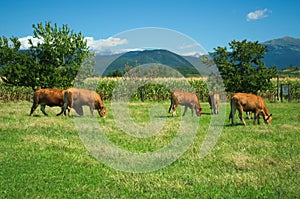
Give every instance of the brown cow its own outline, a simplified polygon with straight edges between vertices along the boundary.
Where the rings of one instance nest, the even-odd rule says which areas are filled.
[[[246,124],[243,117],[243,111],[248,112],[250,111],[254,113],[254,119],[253,124],[256,124],[256,119],[258,124],[259,124],[259,116],[262,115],[265,123],[269,125],[272,119],[272,114],[270,114],[262,97],[254,95],[255,94],[241,93],[235,93],[232,97],[230,102],[231,108],[231,112],[228,119],[232,119],[232,125],[234,125],[234,115],[237,108],[239,112],[239,117],[243,124],[246,125]]]
[[[218,112],[220,100],[220,95],[217,93],[216,92],[212,93],[210,96],[209,94],[208,100],[212,114],[216,114],[220,113]]]
[[[56,106],[58,106],[62,108],[61,112],[57,114],[57,116],[61,115],[64,111],[65,116],[66,114],[64,110],[64,96],[65,90],[59,89],[54,89],[56,88],[52,89],[39,89],[34,92],[33,100],[33,104],[31,108],[30,115],[31,116],[40,103],[41,107],[41,111],[42,111],[44,115],[48,116],[48,115],[45,111],[45,107],[46,105],[51,107]]]
[[[171,93],[171,104],[169,108],[169,114],[172,107],[173,111],[172,116],[175,116],[176,114],[176,109],[178,105],[179,104],[185,106],[184,113],[183,111],[183,116],[184,116],[186,112],[188,107],[190,108],[192,112],[192,117],[194,113],[194,109],[195,109],[197,116],[201,116],[202,112],[202,109],[199,102],[197,95],[194,94],[194,93],[176,90]]]
[[[80,115],[83,115],[83,110],[82,106],[85,105],[89,106],[91,115],[93,115],[94,109],[96,109],[101,117],[106,117],[106,108],[105,108],[100,96],[95,92],[90,90],[75,88],[71,88],[67,89],[67,94],[65,94],[65,104],[64,111],[68,105],[70,108],[74,108],[76,112]],[[70,114],[70,110],[69,113],[67,114]]]

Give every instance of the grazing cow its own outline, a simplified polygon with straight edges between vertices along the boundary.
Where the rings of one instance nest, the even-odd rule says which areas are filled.
[[[67,88],[67,94],[65,94],[65,100],[64,98],[65,104],[64,109],[65,111],[67,106],[71,107],[69,108],[74,108],[76,112],[80,115],[83,115],[83,110],[82,106],[85,105],[89,106],[91,115],[93,115],[94,109],[96,109],[101,117],[106,117],[106,108],[105,108],[100,96],[96,92],[84,89],[73,88],[69,88],[68,90]],[[70,111],[67,113],[70,114]]]
[[[254,115],[254,119],[253,124],[256,124],[256,119],[258,124],[259,124],[259,115],[263,116],[264,122],[269,125],[272,119],[272,114],[270,114],[262,97],[254,95],[255,94],[240,93],[236,93],[232,96],[230,104],[231,106],[231,111],[229,117],[232,121],[232,125],[234,125],[234,115],[237,108],[239,112],[239,117],[243,124],[246,125],[246,124],[243,117],[243,111],[247,112],[251,111]]]
[[[56,106],[62,107],[62,108],[61,112],[57,114],[57,116],[61,115],[64,111],[65,116],[66,114],[64,110],[64,96],[65,90],[59,89],[39,89],[34,92],[33,100],[33,104],[31,108],[30,115],[31,116],[40,103],[41,107],[41,111],[42,111],[44,115],[48,116],[48,115],[45,111],[45,107],[46,105],[51,107]]]
[[[212,93],[210,96],[209,94],[208,100],[212,114],[216,114],[220,113],[218,112],[220,100],[220,95],[217,93],[216,92]]]
[[[172,107],[173,111],[172,116],[175,116],[176,114],[176,109],[178,105],[179,104],[185,106],[184,112],[183,115],[184,116],[186,112],[188,107],[190,108],[192,112],[192,117],[194,113],[194,109],[195,109],[197,116],[201,116],[202,112],[202,109],[199,102],[198,98],[194,93],[176,90],[171,93],[171,104],[169,108],[169,114]]]

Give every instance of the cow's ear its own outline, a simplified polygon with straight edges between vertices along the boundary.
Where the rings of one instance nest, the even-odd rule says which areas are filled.
[[[271,117],[273,115],[271,114],[268,116]]]

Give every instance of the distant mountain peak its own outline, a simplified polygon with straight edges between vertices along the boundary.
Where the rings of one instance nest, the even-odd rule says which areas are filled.
[[[106,69],[103,73],[104,76],[107,76],[110,72],[118,70],[120,71],[124,71],[125,69],[125,65],[128,65],[132,67],[136,67],[136,65],[153,64],[157,63],[158,64],[166,65],[173,68],[194,68],[192,64],[183,57],[175,53],[165,49],[154,49],[152,50],[134,51],[130,51],[123,54],[112,62]]]
[[[267,66],[271,66],[276,65],[278,69],[287,68],[285,67],[294,66],[300,66],[300,39],[291,37],[290,36],[286,36],[284,37],[275,39],[264,42],[263,45],[267,46],[268,51],[265,56],[264,60]]]
[[[271,40],[265,42],[262,44],[270,45],[268,44],[277,45],[296,45],[294,44],[300,45],[300,39],[291,37],[289,36],[284,36],[284,37]]]

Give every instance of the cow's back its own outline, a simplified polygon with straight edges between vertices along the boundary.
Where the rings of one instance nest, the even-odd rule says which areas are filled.
[[[193,93],[182,91],[177,90],[172,92],[172,97],[177,100],[179,104],[183,105],[192,104],[190,103],[195,104],[199,104],[198,97]]]
[[[61,106],[63,105],[63,101],[64,91],[65,90],[59,89],[53,88],[55,89],[39,89],[34,92],[34,100],[39,104],[51,106]]]
[[[235,93],[232,97],[233,100],[237,106],[242,106],[244,111],[254,111],[257,109],[263,109],[263,108],[265,105],[264,100],[259,96],[253,94],[245,93]]]
[[[69,96],[73,99],[72,100],[73,103],[77,103],[81,105],[89,105],[94,102],[96,94],[94,91],[86,90],[87,89],[73,88],[69,88],[68,91]]]

